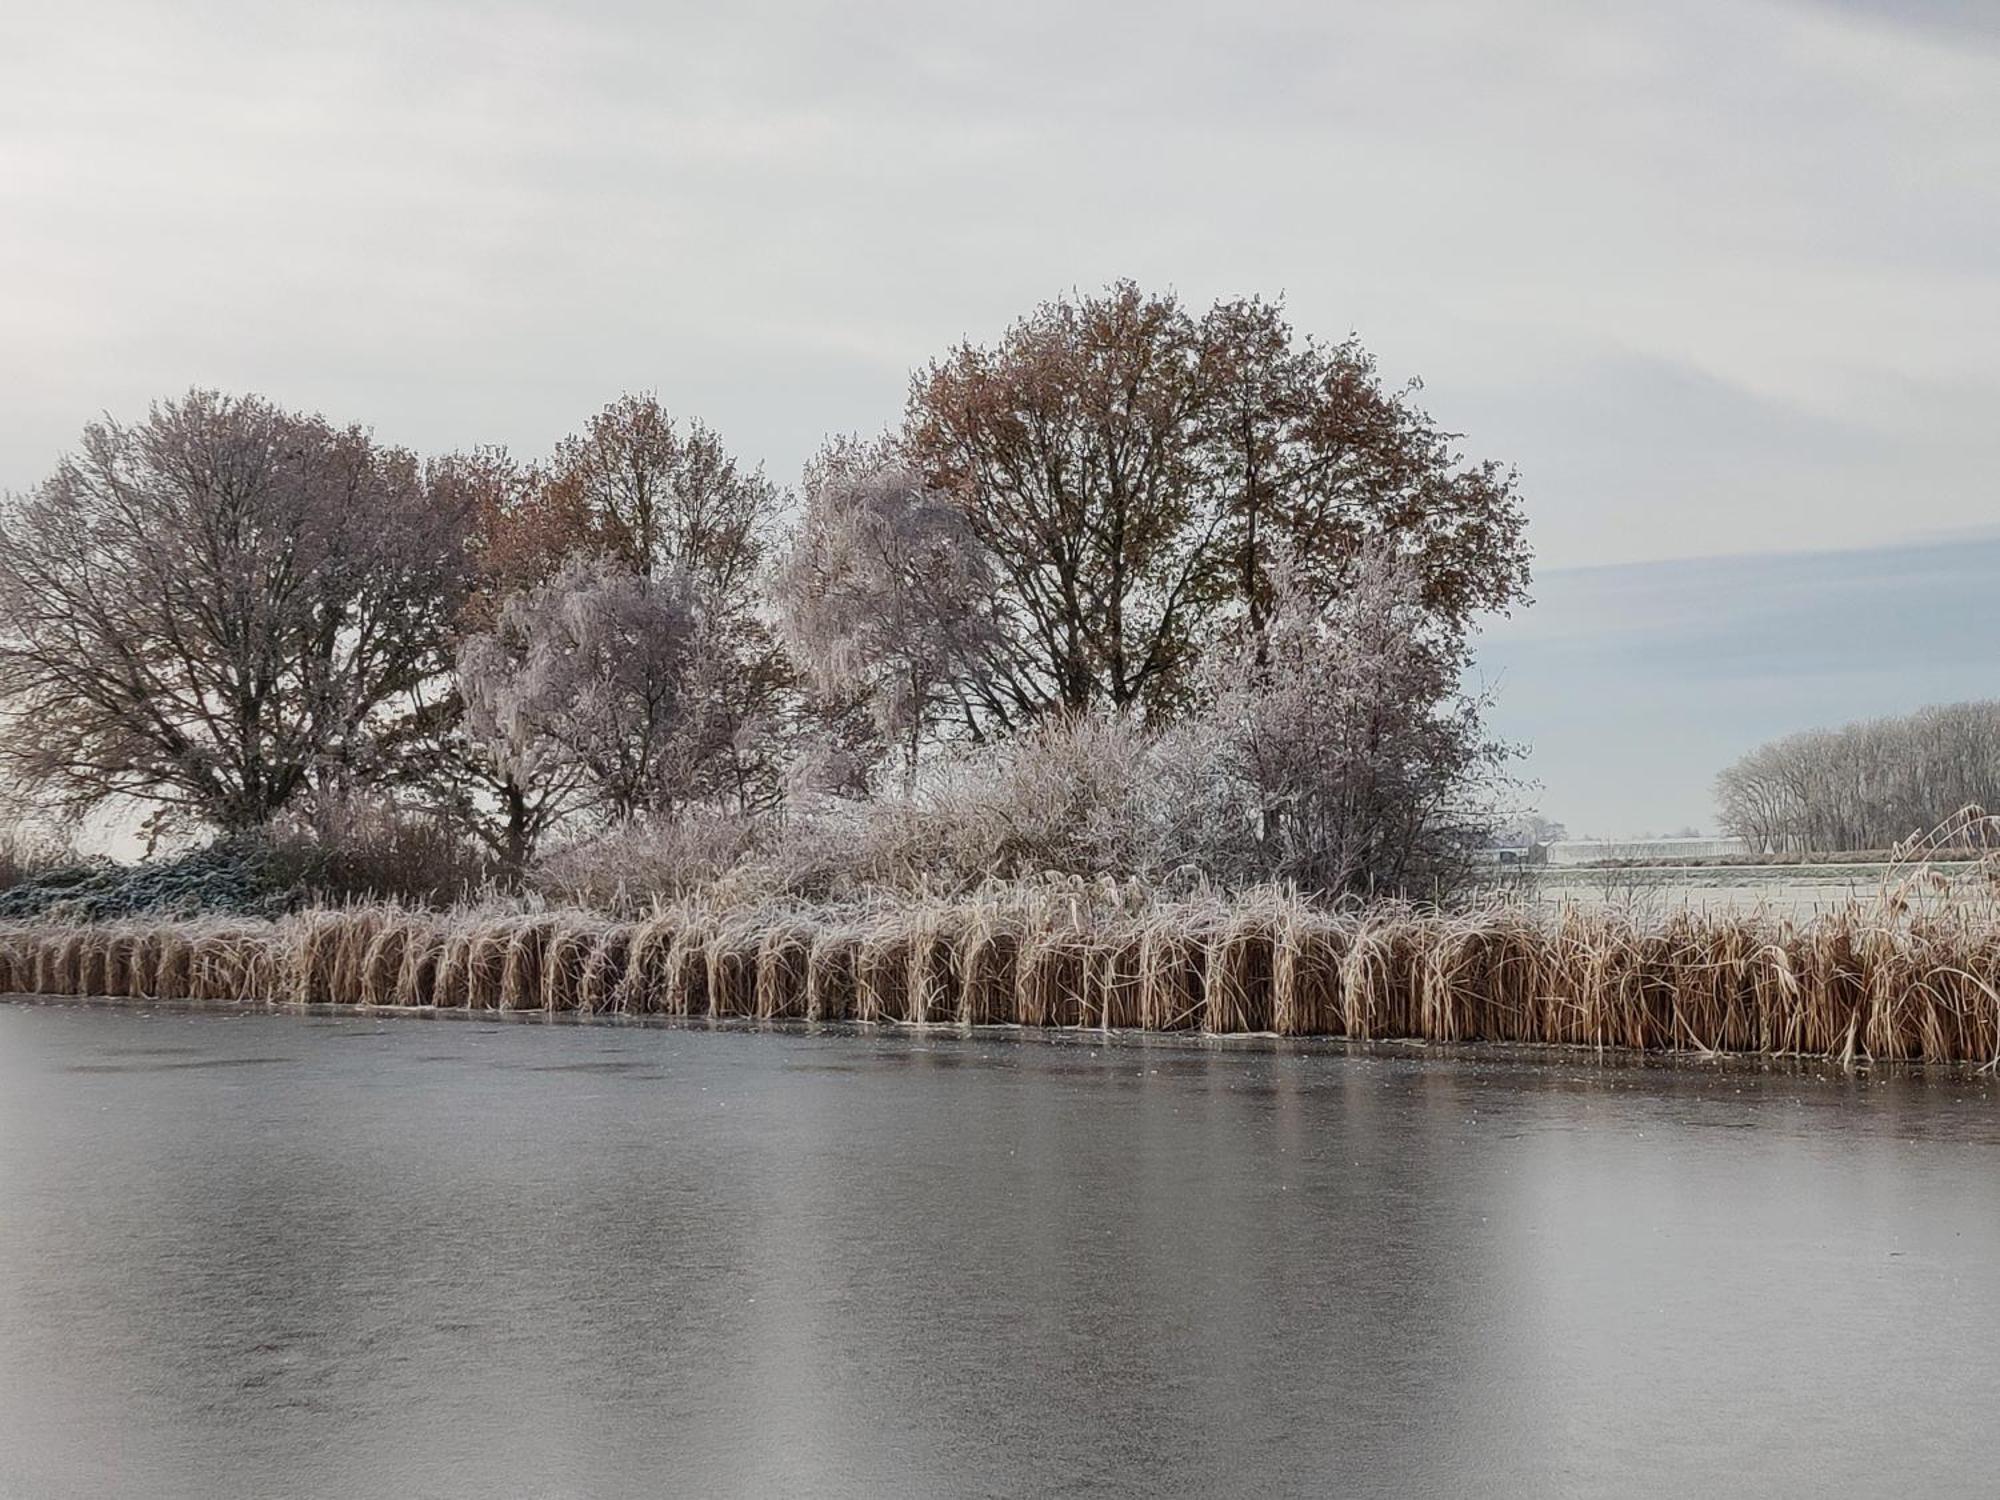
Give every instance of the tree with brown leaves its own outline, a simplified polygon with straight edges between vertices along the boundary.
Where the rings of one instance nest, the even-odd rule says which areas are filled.
[[[751,604],[779,508],[779,494],[760,472],[741,468],[714,431],[696,419],[682,427],[651,394],[626,395],[593,416],[582,431],[560,443],[547,471],[548,507],[591,538],[589,551],[618,558],[642,575],[679,568],[712,605],[737,612]]]
[[[901,459],[960,507],[996,579],[995,606],[1006,640],[975,687],[984,719],[995,727],[1098,704],[1168,716],[1191,705],[1200,648],[1223,632],[1261,626],[1270,605],[1270,559],[1281,545],[1296,559],[1302,590],[1324,601],[1347,590],[1365,548],[1387,549],[1412,563],[1427,612],[1461,635],[1481,610],[1503,610],[1525,598],[1529,563],[1515,475],[1491,463],[1465,464],[1449,436],[1415,405],[1415,388],[1385,389],[1371,356],[1353,341],[1329,347],[1297,338],[1280,307],[1253,299],[1219,304],[1197,318],[1175,298],[1122,282],[1095,296],[1057,298],[1019,321],[990,349],[966,343],[916,375],[899,441]]]

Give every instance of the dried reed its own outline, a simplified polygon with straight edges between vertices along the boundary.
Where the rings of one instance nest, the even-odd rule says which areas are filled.
[[[1500,908],[1456,915],[1399,906],[1335,912],[1277,891],[1143,903],[1098,887],[998,889],[965,897],[816,912],[723,910],[691,900],[628,923],[580,912],[420,914],[382,906],[316,910],[277,920],[0,926],[0,989],[60,995],[550,1010],[922,1025],[1017,1025],[1564,1044],[1661,1050],[1992,1063],[2000,1059],[2000,903],[1915,897],[1905,888],[1802,922],[1760,910],[1684,911],[1653,918],[1619,910]]]

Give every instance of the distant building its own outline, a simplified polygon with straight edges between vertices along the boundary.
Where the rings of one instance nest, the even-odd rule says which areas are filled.
[[[1677,837],[1673,838],[1622,841],[1604,840],[1577,840],[1557,842],[1546,848],[1547,863],[1556,866],[1575,866],[1606,863],[1649,863],[1740,858],[1754,853],[1745,840],[1735,838]]]

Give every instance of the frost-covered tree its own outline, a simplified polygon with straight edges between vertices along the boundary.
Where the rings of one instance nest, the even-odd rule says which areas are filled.
[[[988,608],[992,586],[988,562],[961,509],[880,448],[841,443],[823,453],[807,474],[802,519],[775,572],[774,591],[782,638],[815,687],[834,702],[865,702],[882,740],[900,750],[906,781],[914,773],[924,738],[948,724],[976,730],[975,699],[1002,642]]]
[[[561,442],[548,465],[539,510],[557,532],[589,538],[576,554],[592,551],[616,557],[641,575],[679,574],[685,581],[709,633],[701,661],[712,682],[714,707],[730,724],[721,757],[710,765],[716,792],[749,807],[774,800],[781,780],[783,737],[777,732],[793,716],[794,683],[772,629],[765,590],[782,497],[760,470],[739,464],[714,431],[698,420],[680,423],[650,393],[623,396],[592,417],[581,432]]]
[[[549,754],[531,737],[517,743],[498,733],[491,717],[476,725],[467,714],[459,673],[430,685],[412,748],[416,771],[408,793],[451,826],[475,838],[506,870],[520,870],[534,855],[544,836],[588,801],[588,779],[574,762]],[[503,605],[514,594],[546,584],[568,561],[591,554],[596,540],[581,511],[551,490],[545,469],[516,460],[505,449],[490,447],[434,458],[425,469],[431,493],[459,505],[470,518],[467,586],[454,623],[453,663],[476,634],[493,631]]]
[[[583,802],[614,819],[670,810],[715,795],[719,762],[726,762],[739,729],[724,691],[725,666],[689,581],[680,572],[640,575],[613,557],[567,563],[548,583],[513,595],[503,606],[494,630],[473,635],[459,652],[458,677],[469,733],[507,780],[537,796],[540,825]]]
[[[1385,548],[1370,548],[1352,565],[1348,585],[1331,600],[1317,601],[1301,582],[1297,562],[1281,548],[1272,558],[1270,607],[1264,625],[1215,653],[1206,670],[1211,703],[1204,715],[1222,738],[1224,759],[1245,800],[1246,856],[1258,874],[1322,891],[1430,895],[1452,883],[1489,827],[1505,749],[1482,730],[1483,700],[1460,695],[1464,649],[1427,608],[1417,567]]]
[[[162,821],[234,830],[256,827],[316,787],[399,775],[423,685],[443,672],[464,575],[465,511],[448,496],[431,494],[412,455],[375,444],[366,431],[283,410],[264,399],[192,390],[131,425],[108,420],[86,428],[79,448],[33,493],[9,498],[0,512],[0,762],[53,805],[77,814],[122,796],[155,803]]]
[[[1930,706],[1907,716],[1876,719],[1790,735],[1754,749],[1718,775],[1715,790],[1721,825],[1757,850],[1838,852],[1887,848],[1938,827],[1967,806],[2000,810],[2000,701]]]

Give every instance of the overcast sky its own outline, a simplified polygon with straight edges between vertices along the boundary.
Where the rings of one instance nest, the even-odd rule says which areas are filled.
[[[1991,525],[2000,378],[2000,2],[1936,0],[1267,4],[446,4],[70,3],[0,6],[0,488],[34,483],[87,420],[196,383],[258,390],[429,451],[495,441],[534,455],[622,389],[652,388],[787,483],[827,431],[878,429],[897,414],[910,367],[965,335],[986,341],[1040,298],[1123,275],[1188,296],[1282,292],[1303,329],[1363,337],[1394,377],[1422,375],[1431,409],[1473,453],[1519,464],[1543,570],[1753,551],[1877,547]]]

